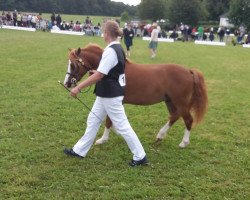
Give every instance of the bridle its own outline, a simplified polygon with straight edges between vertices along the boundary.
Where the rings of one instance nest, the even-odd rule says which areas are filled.
[[[77,67],[82,67],[86,69],[86,72],[90,72],[88,71],[92,70],[92,68],[86,65],[85,64],[82,58],[81,58],[77,56],[77,58],[72,62],[70,59],[71,63],[73,63],[75,65],[75,69],[76,67],[75,62],[77,65]],[[77,73],[67,72],[65,73],[73,77],[71,80],[71,84],[72,83],[76,84],[80,79],[79,75]]]
[[[80,65],[86,69],[87,71],[87,72],[91,70],[92,68],[87,66],[87,64],[86,66],[82,58],[78,57],[77,57],[76,61],[80,63]]]

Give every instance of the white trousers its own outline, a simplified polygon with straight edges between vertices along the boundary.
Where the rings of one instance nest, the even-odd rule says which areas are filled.
[[[129,148],[133,155],[133,160],[140,160],[144,158],[146,154],[137,136],[131,126],[128,120],[123,106],[122,101],[124,97],[120,95],[120,97],[111,98],[107,98],[97,97],[91,111],[88,116],[87,123],[87,127],[85,133],[79,141],[75,145],[73,148],[74,152],[84,157],[85,157],[87,153],[90,149],[93,144],[98,131],[102,122],[107,115],[109,116],[117,133],[121,135],[125,140]]]

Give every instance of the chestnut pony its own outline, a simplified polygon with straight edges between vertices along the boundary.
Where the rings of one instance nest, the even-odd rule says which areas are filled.
[[[202,120],[207,109],[208,101],[206,87],[202,73],[195,69],[189,69],[176,64],[139,64],[126,60],[125,69],[126,80],[125,93],[123,103],[138,105],[152,105],[164,101],[170,114],[169,118],[166,124],[161,128],[156,137],[159,143],[166,135],[168,130],[179,118],[183,118],[186,127],[184,133],[183,139],[179,145],[182,148],[186,147],[190,142],[189,138],[192,125],[198,123]],[[90,44],[84,48],[79,48],[74,50],[70,50],[69,59],[68,70],[64,81],[64,85],[69,88],[75,86],[88,71],[97,69],[102,55],[103,49],[95,44]],[[107,142],[112,124],[111,120],[107,117],[105,130],[103,135],[100,139],[96,141],[96,144],[101,144]]]

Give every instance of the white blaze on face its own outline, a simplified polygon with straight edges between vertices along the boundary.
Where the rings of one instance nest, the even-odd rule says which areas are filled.
[[[65,86],[68,81],[68,79],[70,75],[69,74],[71,73],[71,69],[70,64],[71,66],[71,62],[69,59],[68,63],[68,67],[66,75],[64,80],[64,84]]]

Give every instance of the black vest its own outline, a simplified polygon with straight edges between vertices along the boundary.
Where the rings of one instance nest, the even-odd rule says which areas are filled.
[[[111,69],[108,74],[103,77],[100,81],[96,83],[95,91],[93,92],[97,95],[96,96],[109,98],[121,96],[124,96],[124,87],[121,86],[118,81],[120,75],[126,73],[124,72],[125,68],[125,54],[120,44],[114,44],[110,46],[110,47],[114,49],[117,55],[118,62],[116,66]]]

